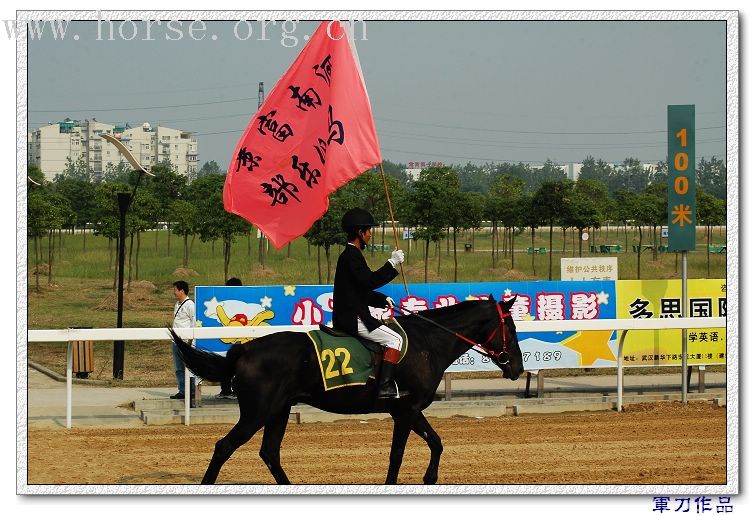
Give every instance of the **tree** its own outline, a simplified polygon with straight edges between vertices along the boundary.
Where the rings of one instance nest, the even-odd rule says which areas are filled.
[[[158,201],[158,209],[156,215],[157,220],[167,222],[168,226],[168,240],[167,251],[170,256],[170,240],[172,216],[170,208],[174,201],[178,199],[186,189],[187,180],[186,176],[178,174],[169,161],[165,161],[152,167],[151,172],[155,177],[147,177],[144,184],[145,188],[151,191]],[[157,238],[158,232],[156,231],[156,237],[155,244],[157,250]],[[224,178],[222,176],[212,176]]]
[[[74,215],[73,225],[83,228],[83,251],[86,251],[86,232],[87,224],[94,221],[96,207],[95,198],[95,184],[74,178],[61,178],[55,182],[55,191],[65,197],[69,203]]]
[[[309,243],[318,247],[318,283],[322,284],[322,279],[320,255],[320,246],[324,249],[326,257],[327,269],[327,275],[325,283],[330,285],[331,279],[331,271],[332,267],[331,250],[332,246],[345,243],[346,236],[341,226],[341,221],[347,210],[355,207],[350,200],[350,193],[344,186],[329,196],[329,209],[323,216],[314,223],[304,236]]]
[[[69,202],[64,196],[56,193],[45,193],[45,200],[44,204],[45,212],[42,218],[48,238],[48,285],[52,284],[54,256],[54,231],[60,229],[73,215]]]
[[[625,211],[627,216],[638,230],[639,234],[639,239],[637,247],[637,280],[641,279],[641,260],[643,240],[643,227],[647,226],[651,226],[658,223],[659,216],[659,207],[663,206],[660,212],[664,212],[665,208],[665,202],[657,196],[649,193],[643,193],[639,194],[630,192],[624,196],[622,206]]]
[[[36,187],[42,186],[46,186],[47,182],[43,173],[40,168],[35,165],[28,165],[27,170],[27,177],[33,180],[39,186],[33,185]]]
[[[658,161],[655,168],[651,170],[649,181],[651,186],[658,184],[668,184],[668,164],[666,160]]]
[[[660,227],[668,222],[667,209],[667,201],[668,197],[667,188],[667,183],[658,183],[650,184],[646,189],[645,193],[648,194],[647,219],[651,228],[653,240],[653,247],[652,249],[653,261],[658,261],[658,234]]]
[[[491,183],[491,175],[486,167],[480,167],[468,162],[465,166],[457,168],[457,173],[459,177],[461,191],[468,192],[474,192],[483,193],[489,190]]]
[[[232,244],[236,237],[245,234],[251,229],[251,225],[243,218],[225,211],[222,195],[225,177],[221,175],[209,175],[194,181],[191,185],[189,196],[195,203],[199,216],[198,230],[201,241],[211,241],[221,238],[223,242],[224,264],[224,281],[228,279]]]
[[[625,253],[628,252],[628,236],[627,227],[630,220],[633,220],[633,212],[629,205],[633,200],[633,194],[623,189],[613,191],[613,196],[615,200],[615,208],[612,217],[617,223],[620,222],[624,226],[625,238]]]
[[[522,206],[525,202],[524,193],[524,179],[506,174],[498,177],[490,190],[488,205],[488,213],[493,221],[493,239],[497,240],[497,221],[501,221],[505,231],[508,231],[510,241],[509,248],[511,255],[511,268],[514,269],[514,251],[513,247],[515,227],[523,225],[522,218]],[[493,243],[493,265],[495,268],[495,256],[497,243]]]
[[[64,169],[62,173],[55,176],[54,183],[61,179],[74,179],[86,182],[92,182],[93,176],[94,174],[92,170],[88,165],[84,157],[81,157],[74,162],[70,157],[66,157],[66,164],[64,165]]]
[[[158,219],[161,209],[159,200],[156,197],[148,188],[138,190],[127,213],[127,223],[126,230],[130,237],[129,251],[128,278],[128,287],[130,290],[133,248],[134,237],[136,237],[135,280],[139,280],[139,262],[141,245],[140,236],[141,232],[153,228],[157,227]]]
[[[425,282],[427,282],[428,274],[429,246],[431,241],[436,242],[440,241],[443,231],[448,225],[448,209],[459,190],[458,177],[450,167],[429,167],[422,171],[418,180],[413,183],[409,196],[411,209],[408,218],[411,225],[416,227],[414,240],[425,240]],[[438,257],[440,261],[440,252]]]
[[[529,164],[520,163],[515,164],[511,163],[502,163],[496,166],[492,174],[494,176],[493,183],[502,175],[506,175],[521,180],[523,185],[523,191],[529,193],[534,191],[539,187],[539,183],[536,180],[535,173]]]
[[[533,275],[536,275],[535,260],[535,230],[541,226],[543,220],[541,211],[538,208],[537,201],[534,194],[527,194],[523,196],[522,201],[521,222],[524,227],[528,227],[531,232],[531,249],[532,247],[531,259]]]
[[[547,182],[552,183],[561,182],[568,179],[567,178],[566,174],[562,168],[550,159],[547,159],[541,168],[534,170],[535,177],[535,190]]]
[[[607,187],[604,182],[585,178],[584,179],[581,174],[579,179],[574,185],[574,191],[579,193],[591,199],[597,211],[594,216],[587,214],[594,218],[594,223],[588,225],[581,228],[581,230],[593,228],[593,239],[594,237],[594,230],[600,227],[606,221],[610,219],[610,213],[613,206],[609,196]]]
[[[49,193],[40,187],[36,187],[30,190],[27,203],[27,236],[33,240],[34,244],[35,268],[35,290],[40,293],[39,277],[40,273],[39,264],[41,252],[41,246],[40,241],[49,231],[52,224],[52,219],[55,208],[51,201]]]
[[[581,236],[584,230],[588,228],[600,225],[602,219],[598,204],[595,199],[584,192],[575,188],[570,193],[568,197],[568,201],[563,220],[565,226],[577,229],[579,236],[579,257],[582,257],[582,240]]]
[[[363,173],[340,189],[338,199],[348,200],[352,202],[351,207],[360,207],[369,211],[380,222],[383,229],[383,240],[381,244],[385,244],[384,238],[385,234],[385,220],[391,220],[385,193],[385,186],[382,175],[378,170],[372,169]],[[405,187],[397,178],[385,174],[392,206],[403,205],[405,196]]]
[[[121,183],[132,184],[135,179],[137,173],[128,163],[121,161],[115,165],[111,162],[107,163],[105,170],[102,176],[102,181],[109,183],[119,182]]]
[[[182,266],[188,269],[189,257],[189,253],[188,236],[197,233],[198,223],[198,211],[196,205],[186,200],[179,199],[174,201],[170,208],[174,222],[173,227],[173,233],[183,236],[183,245],[184,249]]]
[[[501,216],[502,203],[500,198],[491,192],[485,198],[484,216],[491,222],[491,254],[492,266],[494,269],[496,265],[497,249],[498,227]]]
[[[117,199],[118,193],[131,193],[131,188],[125,183],[116,182],[114,183],[102,183],[97,186],[95,190],[95,214],[94,231],[96,236],[103,236],[108,238],[109,258],[109,262],[113,263],[112,243],[115,239],[117,249],[119,245],[118,239],[119,237],[120,213]],[[115,292],[117,285],[118,268],[116,258],[115,263],[112,288]]]
[[[454,273],[454,277],[453,281],[457,282],[458,263],[457,252],[457,231],[462,230],[469,229],[479,224],[481,217],[482,200],[477,192],[462,192],[458,191],[449,198],[450,202],[447,207],[447,211],[448,223],[452,229],[453,237]]]
[[[703,189],[710,194],[719,199],[726,200],[726,189],[727,171],[725,162],[719,159],[713,157],[708,161],[702,158],[699,163],[696,170],[697,186]]]
[[[466,216],[468,224],[468,227],[471,231],[471,240],[472,248],[475,249],[475,234],[482,226],[482,222],[485,215],[485,207],[486,197],[481,193],[471,191],[467,192],[462,192],[466,197],[467,207]]]
[[[710,277],[710,251],[712,240],[712,227],[718,225],[724,224],[726,219],[726,205],[725,201],[717,198],[698,187],[696,191],[697,223],[706,227],[706,232],[707,277]]]
[[[202,167],[198,170],[196,178],[200,178],[208,175],[219,174],[223,174],[224,172],[220,167],[216,161],[212,160],[203,163]]]
[[[620,166],[615,167],[609,178],[608,188],[610,192],[622,189],[636,193],[644,191],[649,182],[650,172],[644,168],[641,162],[637,159],[629,157],[625,159]]]
[[[410,176],[406,172],[406,165],[401,163],[394,163],[387,160],[383,160],[382,165],[384,170],[387,177],[395,179],[401,186],[405,187],[411,180]]]
[[[566,195],[570,188],[570,182],[565,181],[555,182],[548,182],[543,183],[533,197],[533,209],[538,210],[540,219],[549,225],[549,260],[548,258],[549,267],[548,278],[552,280],[553,229],[556,222],[563,218],[565,211]]]
[[[612,170],[611,165],[601,159],[595,160],[593,156],[588,156],[582,161],[582,165],[579,176],[579,180],[584,181],[596,181],[603,184],[607,187]]]

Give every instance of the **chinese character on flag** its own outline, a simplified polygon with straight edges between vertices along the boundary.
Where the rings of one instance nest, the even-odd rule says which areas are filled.
[[[227,173],[223,196],[225,209],[246,219],[257,226],[278,249],[303,234],[328,210],[328,195],[366,170],[382,162],[368,97],[357,55],[345,24],[340,22],[322,22],[293,64],[281,78],[245,130],[234,151]]]

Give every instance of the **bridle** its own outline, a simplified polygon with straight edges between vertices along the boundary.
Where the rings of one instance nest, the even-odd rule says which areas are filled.
[[[511,316],[511,312],[503,312],[497,301],[496,306],[499,315],[500,325],[493,328],[491,332],[483,344],[480,344],[465,336],[419,314],[411,311],[399,306],[394,306],[394,309],[402,311],[407,315],[414,316],[437,327],[442,330],[455,336],[470,345],[472,349],[483,355],[486,355],[494,359],[498,364],[503,365],[509,364],[509,360],[501,361],[501,356],[504,355],[508,356],[507,341],[505,327],[505,319]],[[495,352],[492,348],[486,347],[493,339],[499,327],[501,331],[502,345],[502,352]]]
[[[494,340],[493,339],[499,327],[497,326],[493,328],[493,329],[483,344],[479,344],[457,332],[454,332],[457,337],[470,345],[475,350],[481,354],[490,356],[498,363],[501,365],[509,364],[509,360],[503,361],[500,358],[503,353],[508,357],[507,341],[505,327],[505,319],[511,316],[510,312],[503,312],[497,301],[496,306],[499,315],[502,344],[502,352],[496,352],[491,348],[485,346]]]

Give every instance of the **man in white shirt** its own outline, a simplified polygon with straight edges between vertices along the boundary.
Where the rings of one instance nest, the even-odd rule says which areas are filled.
[[[189,287],[186,281],[180,280],[173,283],[173,292],[177,300],[174,307],[173,328],[192,328],[195,324],[195,304],[188,296]],[[173,343],[173,358],[175,369],[176,378],[178,385],[178,392],[170,397],[172,399],[185,399],[184,385],[185,379],[185,365],[179,352],[176,343]],[[194,383],[194,378],[191,378],[191,396],[193,400],[195,392]]]

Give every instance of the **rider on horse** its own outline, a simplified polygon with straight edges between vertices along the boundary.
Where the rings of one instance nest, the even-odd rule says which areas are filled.
[[[335,329],[376,342],[384,348],[383,360],[379,382],[378,398],[400,398],[400,392],[393,378],[394,368],[399,359],[403,343],[402,337],[370,314],[369,306],[380,308],[392,308],[395,302],[389,297],[373,290],[387,284],[399,274],[396,268],[404,259],[403,250],[394,250],[386,263],[376,271],[371,271],[362,252],[372,235],[372,227],[379,225],[369,212],[360,208],[353,208],[344,215],[342,221],[342,229],[347,233],[347,245],[339,257],[335,271],[333,302],[333,325]]]

